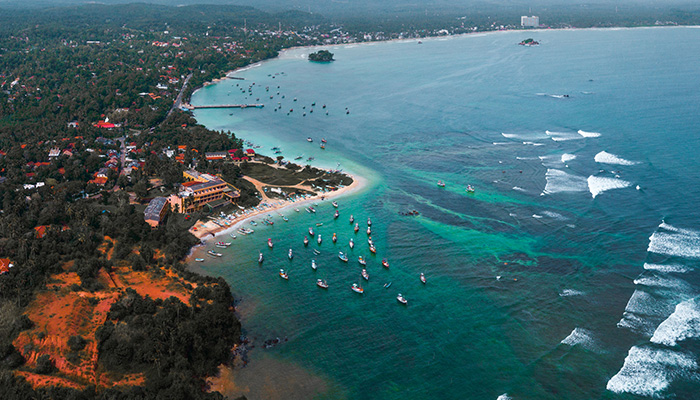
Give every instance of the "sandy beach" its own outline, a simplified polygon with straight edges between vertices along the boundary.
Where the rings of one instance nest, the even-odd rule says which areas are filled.
[[[241,227],[244,223],[253,218],[262,214],[267,214],[273,212],[280,212],[288,208],[298,208],[312,202],[332,200],[351,193],[356,192],[365,187],[367,182],[364,178],[354,175],[348,175],[353,179],[353,183],[349,185],[330,192],[319,193],[313,196],[300,200],[295,201],[278,199],[267,199],[263,192],[260,193],[264,196],[259,206],[263,210],[256,210],[250,213],[239,216],[234,219],[229,221],[229,225],[223,227],[211,221],[197,221],[189,231],[191,233],[198,238],[204,241],[215,238],[218,236],[228,234]]]

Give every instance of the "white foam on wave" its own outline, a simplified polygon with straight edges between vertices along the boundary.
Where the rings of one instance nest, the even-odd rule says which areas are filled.
[[[604,177],[598,177],[592,175],[588,177],[587,182],[589,190],[593,198],[606,191],[614,189],[618,189],[627,187],[631,185],[631,183],[620,179]]]
[[[659,276],[643,276],[634,280],[634,285],[642,285],[644,286],[661,288],[672,289],[675,291],[686,293],[690,292],[692,290],[690,285],[684,281],[679,279]]]
[[[546,130],[545,133],[554,141],[564,141],[582,139],[582,137],[578,135],[575,135],[571,133],[563,132],[559,132]]]
[[[692,299],[679,303],[676,307],[674,312],[658,326],[651,339],[651,342],[661,344],[668,346],[674,346],[680,341],[690,338],[700,337],[700,305],[697,299]]]
[[[628,166],[638,164],[638,162],[634,161],[630,161],[622,158],[616,155],[609,153],[605,151],[601,151],[595,155],[594,160],[599,163],[619,165],[624,165]]]
[[[599,137],[601,136],[601,133],[595,132],[589,132],[581,130],[577,130],[579,131],[577,133],[586,138],[590,138]]]
[[[580,296],[586,294],[583,292],[578,290],[572,289],[563,289],[559,294],[559,296],[563,297],[576,296]]]
[[[510,144],[510,142],[493,142],[493,145],[505,145]]]
[[[664,302],[662,296],[652,294],[642,289],[636,289],[630,298],[625,308],[625,312],[629,313],[633,313],[637,315],[654,316],[664,317],[670,314],[672,305],[670,305],[666,302]]]
[[[561,156],[561,161],[562,163],[566,163],[576,158],[576,155],[566,153]]]
[[[516,186],[515,186],[511,189],[522,192],[526,192],[526,190],[520,187]]]
[[[523,145],[541,146],[544,146],[544,143],[541,143],[529,141],[522,141]]]
[[[546,210],[541,213],[548,217],[559,220],[567,220],[567,218],[560,214],[552,211]]]
[[[505,393],[499,396],[498,396],[496,400],[513,400],[512,397],[511,397],[507,395],[509,394]]]
[[[689,271],[689,268],[678,264],[662,264],[644,263],[644,270],[650,270],[667,273],[671,272],[672,273],[684,273]]]
[[[679,257],[695,259],[700,259],[700,236],[695,233],[689,234],[685,232],[679,232],[671,233],[656,231],[649,238],[650,242],[648,248],[648,252],[665,255]]]
[[[513,139],[522,139],[522,137],[516,134],[512,134],[504,133],[502,131],[501,135],[506,138]]]
[[[572,346],[572,347],[578,345],[586,349],[591,350],[598,350],[599,348],[597,341],[594,337],[592,331],[580,327],[576,327],[569,335],[559,343],[567,345]]]
[[[630,350],[619,372],[610,379],[606,386],[607,390],[617,393],[629,393],[644,396],[657,396],[668,387],[671,381],[677,376],[687,371],[697,369],[697,362],[689,355],[666,349],[658,349],[634,346]]]
[[[536,160],[539,158],[537,157],[528,157],[516,156],[516,159],[519,160]]]
[[[656,327],[656,322],[647,319],[641,316],[628,312],[623,312],[623,316],[616,326],[619,328],[627,329],[644,335],[651,338]]]
[[[532,214],[532,217],[536,219],[540,219],[543,217],[540,215],[536,214]]]
[[[586,178],[570,174],[561,170],[553,169],[548,169],[545,175],[546,179],[546,185],[543,193],[548,194],[567,192],[577,192],[586,191],[588,187]]]

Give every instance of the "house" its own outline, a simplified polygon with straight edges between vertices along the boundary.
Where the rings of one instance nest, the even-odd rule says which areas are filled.
[[[116,124],[105,121],[100,121],[94,124],[94,126],[98,128],[111,129],[117,127],[117,125]]]
[[[79,122],[77,121],[72,121],[67,123],[67,127],[72,128],[78,128],[79,126]]]
[[[183,176],[188,181],[181,185],[178,194],[170,196],[169,200],[172,209],[182,213],[188,213],[197,211],[208,205],[212,208],[222,205],[221,199],[225,199],[223,203],[238,198],[240,194],[239,190],[233,187],[218,177],[208,174],[203,174],[193,170],[183,171]]]
[[[14,265],[9,258],[0,258],[0,275],[9,273],[10,269],[14,267]]]
[[[55,158],[61,155],[61,150],[58,148],[52,148],[49,153],[48,157],[51,159],[51,158]]]
[[[107,179],[110,169],[106,167],[104,167],[99,169],[95,176],[97,178],[103,178]]]
[[[153,228],[157,227],[162,223],[165,216],[168,210],[169,203],[167,198],[163,197],[156,197],[150,201],[148,205],[144,211],[144,217],[145,221]]]
[[[229,153],[221,151],[223,152],[207,152],[205,153],[205,157],[208,161],[217,160],[223,160],[227,158]]]

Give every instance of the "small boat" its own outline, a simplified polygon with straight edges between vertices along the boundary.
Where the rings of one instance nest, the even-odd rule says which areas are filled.
[[[303,244],[304,242],[304,246],[308,246],[309,241],[307,236],[305,236],[304,239]]]
[[[366,270],[366,269],[363,268],[361,274],[363,278],[367,281],[369,280],[369,275]]]
[[[339,252],[339,254],[338,256],[340,260],[344,262],[348,262],[348,257],[343,252]]]
[[[222,257],[222,254],[214,251],[212,250],[208,250],[207,253],[208,254],[211,256],[220,257]]]
[[[376,254],[376,247],[374,245],[370,245],[370,248],[369,249],[371,253]]]
[[[371,227],[368,226],[367,231],[367,235],[371,235]]]
[[[282,269],[280,269],[279,276],[284,279],[287,280],[289,279],[288,274]]]
[[[310,226],[309,229],[309,235],[313,237],[314,236],[314,232],[312,228]]]
[[[288,257],[291,261],[293,258],[293,252],[291,248],[290,248],[288,252]]]
[[[359,225],[360,224],[356,223],[354,229],[354,230],[356,234],[359,230]]]
[[[274,221],[273,221],[269,219],[265,219],[264,222],[268,225],[274,225]]]
[[[355,216],[351,215],[349,220],[350,224],[353,224],[354,222],[354,217]]]
[[[371,245],[369,246],[373,245],[373,241],[370,235],[368,238],[368,245]]]
[[[303,155],[296,157],[295,160],[299,160],[303,159]]]
[[[320,279],[317,279],[317,286],[321,288],[326,289],[328,288],[328,284],[324,281]]]
[[[474,193],[475,191],[475,189],[470,185],[468,185],[466,189],[467,192],[470,193]]]
[[[260,253],[259,254],[258,262],[261,263],[263,262],[263,255],[264,254]]]
[[[397,301],[398,301],[403,304],[405,305],[407,304],[407,300],[399,293],[397,297]]]
[[[357,293],[362,294],[363,294],[364,290],[361,286],[358,286],[355,282],[351,288],[351,290],[352,290]]]
[[[225,245],[221,245],[217,244],[214,246],[218,248],[222,248],[225,249],[229,247]]]
[[[232,233],[229,234],[232,239],[236,239],[236,235]]]
[[[389,288],[391,286],[392,282],[387,282],[389,283],[386,283],[382,286],[385,288]]]
[[[389,263],[387,259],[385,257],[382,261],[382,263],[383,267],[388,268],[389,268]]]
[[[339,217],[339,213],[337,209],[334,214],[334,219],[337,219]]]
[[[316,223],[317,228],[318,227],[323,226],[323,223]]]
[[[227,247],[231,245],[231,242],[226,242],[220,241],[215,243],[218,247],[219,246]]]
[[[273,244],[271,238],[269,238],[268,241],[268,246],[269,248],[273,248]]]
[[[205,260],[202,258],[196,258],[195,261],[198,262],[202,262]]]
[[[325,144],[322,143],[320,146],[320,149],[325,149]]]
[[[315,208],[314,208],[310,206],[307,208],[307,212],[312,213],[316,213],[316,212]]]
[[[354,240],[352,239],[351,238],[349,242],[349,246],[352,250],[354,247]]]
[[[426,279],[424,273],[421,273],[420,275],[420,279],[423,284],[426,284]]]
[[[307,140],[309,142],[313,142],[313,139],[310,137],[308,137]]]
[[[438,188],[439,187],[443,187],[443,188],[445,187],[445,183],[443,181],[439,180],[437,183]]]
[[[335,201],[332,202],[333,207],[338,208],[338,203]]]
[[[322,243],[322,239],[321,234],[319,234],[317,239],[317,243],[320,245]]]
[[[287,222],[290,220],[285,216],[283,214],[282,219],[286,222]]]
[[[324,143],[326,143],[327,142],[325,138],[323,138],[320,140]],[[325,108],[325,104],[324,107],[322,108]]]
[[[316,249],[314,249],[312,250],[315,255],[320,255],[321,252],[318,250]]]
[[[243,235],[246,235],[254,233],[254,230],[242,227],[238,229],[238,232]]]
[[[250,224],[254,226],[257,226],[258,225],[256,221],[252,220],[251,222],[250,220]]]
[[[312,260],[311,264],[311,268],[314,270],[317,270],[317,265],[315,261],[316,260]]]
[[[362,266],[366,266],[366,262],[362,256],[359,256],[358,259],[359,264],[364,265]]]
[[[367,222],[368,227],[372,225],[371,219],[368,217]]]
[[[335,243],[337,242],[337,237],[335,233],[333,233],[332,242]]]

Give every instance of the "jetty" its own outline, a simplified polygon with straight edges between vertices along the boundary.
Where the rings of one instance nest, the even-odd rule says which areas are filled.
[[[200,109],[207,109],[230,108],[239,108],[243,109],[248,108],[263,108],[265,104],[257,103],[252,104],[233,104],[211,105],[199,105],[195,106],[190,104],[184,104],[183,106],[189,110]]]

